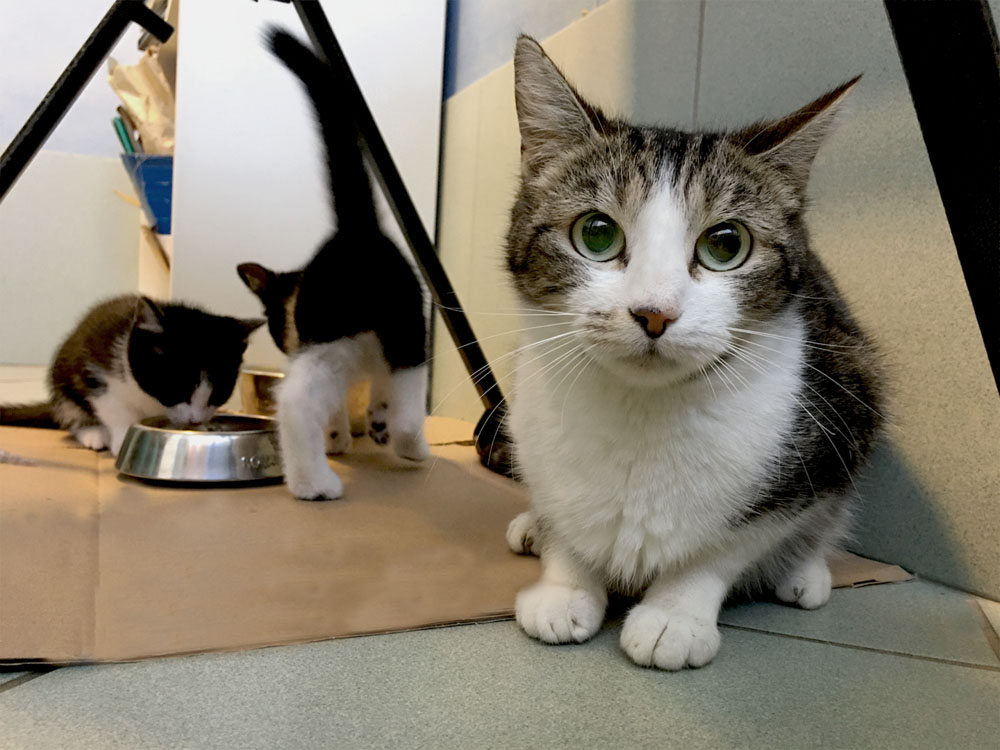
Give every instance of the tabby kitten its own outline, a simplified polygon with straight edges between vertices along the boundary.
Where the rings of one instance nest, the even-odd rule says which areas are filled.
[[[708,664],[720,647],[717,612],[734,589],[772,589],[780,600],[810,609],[826,603],[832,585],[826,558],[844,537],[857,494],[852,478],[861,469],[880,427],[881,375],[877,357],[810,245],[803,216],[810,165],[854,79],[786,117],[733,132],[711,133],[636,126],[607,116],[577,94],[534,40],[522,36],[515,47],[516,101],[522,144],[522,180],[512,214],[507,247],[508,269],[524,305],[549,312],[565,324],[529,338],[519,366],[510,422],[519,470],[531,491],[533,509],[512,521],[507,540],[516,552],[541,549],[542,579],[518,595],[515,616],[527,634],[550,643],[585,641],[600,629],[610,589],[643,596],[625,618],[620,645],[636,664],[672,670]]]
[[[261,319],[244,320],[211,314],[195,307],[174,303],[158,303],[146,297],[126,295],[104,301],[91,309],[59,348],[49,372],[50,402],[0,408],[0,423],[27,426],[57,426],[69,430],[81,445],[96,450],[108,449],[117,456],[128,427],[141,419],[164,415],[178,425],[198,424],[210,419],[218,407],[227,401],[233,391],[249,335],[265,322]]]
[[[351,383],[365,379],[371,380],[371,399],[368,415],[369,434],[380,444],[391,441],[396,454],[409,460],[422,460],[430,454],[423,432],[427,392],[427,343],[423,291],[409,263],[382,230],[352,123],[345,117],[333,83],[333,71],[309,49],[285,32],[274,30],[267,37],[271,50],[302,82],[314,106],[326,152],[333,207],[338,227],[303,269],[280,274],[255,263],[242,263],[236,271],[264,305],[271,334],[278,347],[290,356],[287,374],[278,392],[278,420],[286,481],[293,495],[304,500],[332,500],[342,495],[342,481],[327,463],[325,452],[346,452],[351,443],[347,398]]]

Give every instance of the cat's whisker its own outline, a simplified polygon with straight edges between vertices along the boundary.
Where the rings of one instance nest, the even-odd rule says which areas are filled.
[[[480,338],[466,344],[454,347],[454,350],[460,350],[478,343],[503,336],[511,336],[528,331],[536,330],[560,326],[570,325],[573,321],[564,321],[560,322],[508,330]],[[428,364],[453,350],[449,348],[444,354],[433,356],[424,360],[423,364]]]
[[[841,353],[833,350],[853,350],[866,348],[864,344],[845,345],[822,343],[791,336],[785,336],[773,333],[733,327],[727,327],[727,330],[734,333],[739,333],[796,342],[801,342],[807,346],[832,353]]]
[[[558,334],[551,337],[519,347],[496,358],[476,371],[468,378],[461,379],[437,404],[431,411],[432,415],[436,413],[453,394],[470,380],[474,385],[481,381],[490,372],[494,369],[495,365],[518,354],[537,347],[554,342],[559,342],[535,358],[513,370],[505,376],[498,378],[496,383],[485,391],[483,395],[498,387],[501,383],[507,380],[522,366],[545,356],[555,350],[560,349],[576,342],[560,340],[581,332],[579,329]]]
[[[445,310],[460,312],[469,315],[517,316],[515,317],[530,316],[556,316],[575,317],[576,313],[563,312],[543,309],[544,308],[500,308],[499,311],[487,311],[471,310],[467,308],[446,306],[436,303],[432,303],[435,308]]]
[[[847,388],[834,378],[819,368],[808,362],[803,362],[803,364],[816,372],[834,384],[877,416],[886,421],[890,421],[888,418]],[[755,341],[734,337],[734,340],[773,352],[780,353],[777,349]]]
[[[589,346],[581,352],[581,357],[573,367],[569,374],[570,375],[579,368],[579,370],[567,389],[560,412],[560,432],[564,432],[564,425],[565,411],[568,401],[569,396],[573,388],[583,374],[595,360],[588,355],[595,347]],[[560,385],[565,381],[560,381]],[[582,368],[580,365],[582,361]]]

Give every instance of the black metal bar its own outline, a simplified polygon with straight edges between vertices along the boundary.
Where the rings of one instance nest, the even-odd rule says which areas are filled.
[[[137,23],[161,40],[166,41],[173,32],[173,27],[144,5],[142,0],[116,0],[4,152],[0,159],[0,201],[5,196],[16,180],[61,120],[91,77],[107,56],[131,22]]]
[[[883,0],[952,235],[997,386],[1000,391],[1000,54],[993,18],[985,0]]]
[[[402,180],[363,95],[321,6],[316,0],[292,0],[309,37],[339,75],[345,99],[344,114],[353,116],[359,135],[359,140],[422,273],[470,375],[475,375],[473,381],[481,400],[488,410],[498,409],[503,399],[494,376],[461,305]]]

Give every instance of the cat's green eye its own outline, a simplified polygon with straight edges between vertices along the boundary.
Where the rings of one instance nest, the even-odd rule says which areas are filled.
[[[575,221],[571,230],[571,239],[575,248],[583,257],[600,262],[612,260],[622,253],[625,243],[624,233],[618,224],[608,215],[598,212],[592,212],[582,216]]]
[[[705,267],[714,271],[727,271],[735,269],[744,263],[752,246],[752,237],[744,225],[736,221],[725,221],[712,226],[700,235],[696,242],[696,253],[698,261]]]

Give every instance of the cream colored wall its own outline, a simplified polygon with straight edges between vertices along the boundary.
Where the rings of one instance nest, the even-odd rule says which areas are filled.
[[[510,393],[512,357],[506,356],[517,344],[518,304],[508,284],[504,263],[504,239],[519,172],[519,140],[514,103],[513,65],[509,62],[448,99],[445,105],[439,236],[439,253],[499,381],[499,387],[506,397]],[[636,77],[634,30],[649,15],[649,3],[626,0],[612,0],[551,37],[542,40],[546,50],[583,92],[608,111],[630,116],[639,109],[648,117],[645,88],[670,92],[663,96],[676,124],[689,125],[692,118],[699,3],[686,1],[666,3],[646,31],[663,30],[662,65]],[[470,379],[443,325],[437,320],[432,387],[432,413],[477,421],[484,411]],[[663,86],[659,79],[665,69],[677,88]]]
[[[1000,599],[1000,404],[882,5],[878,0],[843,2],[708,0],[702,3],[613,0],[543,43],[583,94],[602,106],[642,119],[681,125],[731,126],[788,112],[861,71],[866,75],[851,97],[851,113],[818,156],[811,185],[813,204],[808,221],[816,249],[828,264],[862,323],[879,339],[889,367],[894,427],[862,485],[864,503],[854,547],[871,556],[899,563],[927,577]],[[516,305],[503,272],[503,240],[516,183],[519,144],[514,111],[512,66],[508,64],[447,100],[445,113],[440,231],[440,253],[508,396],[510,360],[518,318],[496,314]],[[435,412],[475,421],[483,410],[443,327],[438,328],[432,397]]]

